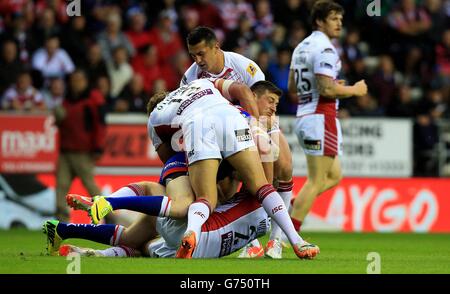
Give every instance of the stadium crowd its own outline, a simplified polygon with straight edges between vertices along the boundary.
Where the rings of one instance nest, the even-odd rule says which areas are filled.
[[[158,91],[175,89],[192,61],[187,52],[185,39],[189,31],[198,26],[213,27],[224,50],[237,52],[255,61],[265,73],[266,77],[284,91],[278,109],[278,114],[295,115],[298,97],[288,97],[287,92],[288,75],[292,52],[296,45],[310,34],[309,10],[314,0],[162,0],[156,1],[120,0],[81,0],[81,16],[69,17],[66,11],[68,2],[62,0],[6,1],[0,3],[0,108],[5,111],[58,111],[73,86],[68,84],[68,76],[79,68],[85,71],[91,88],[96,88],[103,95],[106,112],[144,112],[149,97]],[[437,176],[436,162],[429,159],[438,141],[438,119],[450,119],[450,0],[383,0],[379,16],[368,16],[366,8],[373,1],[343,0],[338,2],[345,7],[344,25],[347,29],[341,40],[335,44],[340,51],[342,62],[342,78],[351,84],[364,78],[370,88],[367,95],[342,102],[339,114],[340,118],[355,117],[386,117],[409,118],[414,121],[415,176]],[[99,99],[87,95],[81,99]]]

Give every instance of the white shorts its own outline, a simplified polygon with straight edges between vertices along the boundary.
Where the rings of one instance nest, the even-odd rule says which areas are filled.
[[[199,238],[199,242],[193,254],[193,258],[216,258],[228,255],[240,249],[253,240],[261,236],[265,235],[269,227],[269,220],[267,214],[254,197],[246,196],[245,199],[220,206],[216,210],[202,227],[202,231]],[[169,218],[157,218],[157,230],[160,235],[162,240],[156,240],[149,245],[149,252],[151,257],[175,257],[177,251],[181,243],[181,239],[186,230],[187,224],[187,220],[177,220]]]
[[[297,118],[294,130],[300,143],[306,155],[321,156],[331,156],[342,155],[342,133],[339,120],[335,117],[322,114],[310,114]]]
[[[256,148],[247,122],[236,108],[231,105],[220,105],[220,107],[213,107],[191,117],[184,122],[182,127],[184,142],[188,163],[191,164],[197,161],[208,159],[217,159],[226,158],[242,150],[253,147]]]

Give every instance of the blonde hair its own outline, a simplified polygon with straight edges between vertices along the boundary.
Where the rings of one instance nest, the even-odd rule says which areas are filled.
[[[163,91],[155,94],[150,98],[148,103],[147,104],[147,114],[150,115],[151,113],[160,101],[161,102],[167,96],[168,92],[167,91]]]

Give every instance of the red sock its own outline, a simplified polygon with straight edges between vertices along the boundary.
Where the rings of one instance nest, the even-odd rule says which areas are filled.
[[[300,221],[296,219],[291,217],[291,219],[293,223],[294,227],[297,232],[299,232],[302,224],[302,221]]]

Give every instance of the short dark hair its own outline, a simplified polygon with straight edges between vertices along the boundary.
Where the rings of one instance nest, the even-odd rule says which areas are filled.
[[[313,29],[317,29],[317,25],[316,21],[318,20],[325,21],[329,14],[333,11],[334,11],[339,14],[344,14],[344,10],[342,6],[339,4],[331,0],[320,0],[316,2],[315,2],[311,10],[311,21]]]
[[[275,94],[280,97],[282,96],[283,92],[283,91],[274,84],[272,82],[264,80],[262,80],[255,83],[250,87],[251,91],[256,93],[258,95],[262,95],[267,91],[271,93]]]
[[[155,93],[149,100],[147,104],[147,114],[150,115],[151,113],[157,105],[160,102],[165,99],[165,98],[169,92],[164,91],[160,91],[162,92]]]
[[[205,41],[205,43],[210,44],[217,42],[217,38],[214,32],[211,28],[207,27],[199,26],[194,29],[188,34],[187,39],[187,44],[190,45],[194,45],[198,44],[203,41]]]

